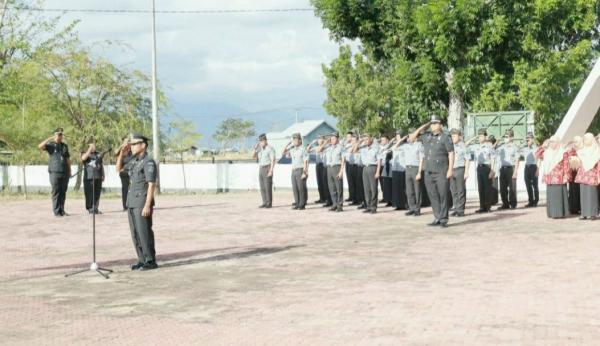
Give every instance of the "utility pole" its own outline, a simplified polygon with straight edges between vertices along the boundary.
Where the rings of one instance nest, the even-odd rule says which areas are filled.
[[[158,167],[160,164],[160,142],[159,133],[160,135],[159,127],[160,125],[158,116],[157,83],[156,53],[156,25],[155,0],[151,0],[152,14],[152,98],[151,96],[152,104],[152,116],[153,138],[153,157]],[[157,187],[157,191],[160,192],[160,174],[159,177]]]

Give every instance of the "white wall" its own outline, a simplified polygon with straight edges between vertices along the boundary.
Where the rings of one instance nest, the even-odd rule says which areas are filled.
[[[215,164],[185,164],[186,189],[194,191],[208,191],[206,192],[233,190],[257,190],[259,186],[258,181],[258,166],[253,163],[219,163]],[[184,170],[181,164],[160,164],[161,188],[165,190],[184,190],[183,174]],[[26,166],[27,191],[47,190],[50,185],[46,166]],[[4,172],[7,173],[8,188],[15,190],[23,186],[23,171],[21,166],[11,166],[0,169],[0,183],[4,181]],[[274,179],[274,188],[279,189],[291,189],[291,165],[282,165],[275,166]],[[120,189],[120,178],[113,166],[105,166],[106,179],[102,187],[112,189]],[[476,165],[471,165],[470,177],[467,183],[467,189],[470,195],[477,195]],[[317,189],[314,164],[310,164],[308,183],[309,189]],[[517,182],[517,189],[522,192],[526,191],[524,181],[524,165],[521,165]],[[76,179],[72,178],[68,186],[74,186]],[[540,191],[545,191],[545,187],[540,180]],[[344,185],[347,189],[347,180]],[[76,171],[75,165],[72,172]]]

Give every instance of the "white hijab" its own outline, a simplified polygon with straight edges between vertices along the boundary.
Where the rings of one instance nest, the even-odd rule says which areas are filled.
[[[600,159],[600,148],[597,143],[593,134],[589,133],[586,133],[583,138],[583,147],[577,150],[577,155],[581,162],[582,166],[585,171],[588,171],[593,168],[597,164]]]
[[[561,144],[558,136],[554,135],[549,140],[548,148],[545,149],[543,156],[543,160],[542,165],[543,171],[547,174],[551,172],[555,167],[557,165],[563,160],[563,156],[565,151],[565,149]],[[557,148],[552,148],[553,144],[555,144]]]

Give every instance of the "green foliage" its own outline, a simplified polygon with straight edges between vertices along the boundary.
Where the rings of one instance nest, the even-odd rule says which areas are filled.
[[[389,126],[415,126],[432,113],[447,114],[451,97],[462,102],[466,111],[534,110],[538,137],[545,137],[554,132],[598,56],[600,49],[600,1],[578,0],[497,1],[477,0],[450,0],[428,1],[400,0],[312,0],[318,16],[336,41],[355,40],[361,44],[359,51],[352,53],[348,47],[341,47],[339,57],[324,67],[328,97],[325,106],[329,113],[339,118],[342,129],[362,127],[366,130],[380,130]],[[390,110],[391,118],[379,122],[374,116],[383,109]]]
[[[175,152],[182,152],[188,150],[193,146],[197,146],[198,141],[202,138],[201,134],[197,132],[196,125],[191,121],[180,118],[176,118],[169,123],[168,138],[168,150]]]
[[[245,120],[238,118],[228,118],[221,122],[213,135],[213,139],[219,142],[222,150],[229,145],[238,144],[239,148],[244,148],[244,144],[246,139],[255,135],[254,122]]]

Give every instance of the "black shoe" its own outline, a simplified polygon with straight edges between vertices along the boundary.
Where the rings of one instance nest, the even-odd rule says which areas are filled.
[[[528,203],[523,207],[525,208],[529,208],[533,207],[533,204],[532,203]]]
[[[132,264],[129,266],[131,270],[138,270],[145,264],[141,262],[139,262],[135,264]]]
[[[390,207],[394,204],[388,202],[385,206],[386,207]]]
[[[344,202],[350,202],[353,200],[349,198],[344,200],[346,201]]]
[[[415,211],[413,214],[413,216],[417,217],[421,215],[420,211]]]
[[[62,211],[60,212],[61,216],[69,216],[69,214],[64,211]]]
[[[324,202],[323,201],[319,199],[319,200],[314,201],[315,204],[319,204]]]
[[[272,208],[272,205],[270,204],[264,206],[265,209],[269,209]]]
[[[434,220],[434,221],[428,224],[427,225],[431,227],[438,226],[440,225],[440,221],[436,220]]]
[[[328,209],[330,210],[328,211],[336,211],[337,209],[337,207],[332,207]]]
[[[458,213],[456,211],[452,211],[454,212],[450,213],[450,216],[457,216]]]
[[[415,214],[415,212],[413,211],[409,211],[405,213],[406,216],[410,216]]]
[[[343,208],[341,207],[339,207],[334,211],[339,212],[343,212]]]
[[[379,203],[383,203],[387,202],[383,199],[379,201]]]
[[[367,209],[363,210],[363,213],[369,213],[372,211],[370,209]]]
[[[464,212],[456,212],[455,216],[458,217],[463,217],[465,216]]]
[[[157,263],[153,261],[143,264],[139,269],[140,271],[144,271],[151,270],[159,268],[158,267]]]
[[[55,214],[54,216],[59,218],[64,216],[61,214]]]
[[[102,212],[98,210],[93,211],[96,212],[94,213],[98,215],[102,214]]]
[[[375,210],[370,210],[369,213],[371,214],[375,214],[378,212]]]
[[[361,205],[357,208],[358,210],[365,209],[366,209],[366,206],[362,205]]]
[[[479,209],[474,212],[479,214],[482,213],[487,213],[490,211],[487,209]]]
[[[448,223],[446,222],[441,222],[440,221],[439,226],[443,228],[447,228],[448,227]]]
[[[511,208],[508,206],[503,205],[499,207],[498,206],[497,210],[506,210]]]
[[[299,207],[295,206],[294,206],[290,209],[295,210],[299,209]]]
[[[329,207],[333,206],[333,203],[327,202],[329,203],[324,204],[323,208],[324,207]]]
[[[296,209],[301,210],[305,210],[305,206],[299,206],[301,207],[297,207]]]
[[[583,216],[579,217],[579,220],[585,220],[588,218],[586,217]]]
[[[349,206],[353,206],[360,205],[360,203],[358,202],[353,202],[349,204],[351,205]]]
[[[290,205],[295,206],[296,206],[296,203],[294,202]]]

